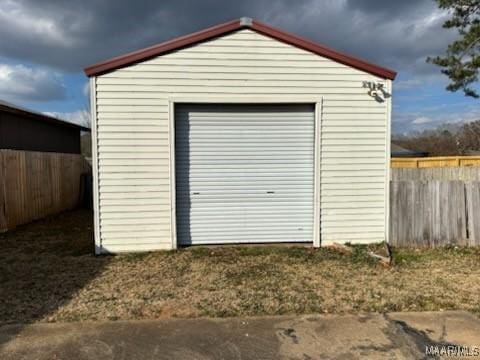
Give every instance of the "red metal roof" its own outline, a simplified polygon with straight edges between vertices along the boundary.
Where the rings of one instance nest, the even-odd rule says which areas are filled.
[[[167,53],[173,51],[242,29],[247,28],[277,40],[317,54],[335,61],[372,74],[384,78],[394,80],[397,72],[342,53],[311,41],[278,29],[249,18],[241,18],[205,29],[197,32],[170,40],[156,45],[107,60],[90,66],[85,69],[86,75],[90,77],[102,74]]]

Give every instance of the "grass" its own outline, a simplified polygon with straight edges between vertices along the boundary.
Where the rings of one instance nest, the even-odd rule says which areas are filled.
[[[200,247],[174,251],[97,257],[93,256],[92,215],[86,211],[74,211],[36,222],[0,236],[0,322],[65,321],[92,320],[141,319],[177,316],[185,317],[212,316],[216,317],[312,313],[342,313],[462,309],[480,313],[480,248],[450,248],[422,250],[408,249],[393,249],[394,265],[388,269],[379,265],[366,254],[370,250],[381,251],[382,245],[353,246],[353,253],[345,255],[328,248],[315,249],[303,247],[270,246],[262,247]]]

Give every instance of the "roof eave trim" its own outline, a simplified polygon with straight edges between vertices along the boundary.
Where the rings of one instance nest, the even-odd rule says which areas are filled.
[[[397,72],[342,53],[311,41],[270,26],[249,18],[242,18],[215,26],[156,45],[107,60],[85,68],[85,74],[90,77],[99,75],[158,56],[172,51],[177,50],[244,28],[248,28],[277,40],[308,51],[362,71],[387,79],[394,80]]]
[[[251,29],[280,41],[291,45],[314,53],[321,56],[326,57],[332,60],[378,76],[384,78],[391,80],[394,80],[396,76],[396,72],[392,70],[351,56],[340,52],[306,39],[286,32],[254,20]]]
[[[205,41],[210,39],[249,26],[240,24],[240,20],[237,19],[232,21],[218,25],[193,33],[170,40],[166,42],[143,49],[129,53],[90,66],[84,69],[86,75],[90,77],[99,75],[113,70],[158,56],[166,53],[172,51],[187,47],[197,43]]]

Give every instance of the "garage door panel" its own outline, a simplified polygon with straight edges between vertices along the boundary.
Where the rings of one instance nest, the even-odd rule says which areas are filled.
[[[275,178],[279,178],[283,173],[281,170],[277,171],[277,170],[266,173],[267,172],[259,174],[258,169],[246,169],[239,172],[234,169],[220,170],[217,169],[208,174],[196,174],[197,178],[203,181],[229,181],[230,178],[233,181],[237,181],[241,179],[253,179],[261,177],[266,179]],[[311,173],[308,169],[305,171],[298,169],[292,169],[292,171],[287,174],[289,178],[303,178],[303,176],[307,176]],[[192,182],[186,181],[190,184]]]
[[[302,172],[297,171],[290,173],[286,176],[279,178],[280,173],[271,172],[262,174],[258,174],[257,172],[248,173],[244,172],[230,172],[226,174],[222,177],[222,174],[217,172],[213,173],[215,176],[199,176],[195,179],[200,183],[204,182],[221,183],[219,184],[227,183],[249,181],[273,181],[278,180],[278,184],[284,181],[296,180],[294,181],[309,181],[313,182],[313,179],[308,178],[304,177],[310,172]],[[177,179],[177,183],[191,183],[186,179]],[[234,176],[230,176],[230,174],[234,174]]]
[[[190,205],[192,212],[200,209],[204,206],[208,206],[212,204],[218,204],[226,206],[237,204],[242,204],[244,205],[251,204],[255,206],[259,206],[265,203],[277,206],[281,203],[289,204],[304,204],[308,206],[312,200],[306,199],[299,202],[298,197],[305,197],[293,195],[278,197],[261,197],[251,194],[253,195],[237,196],[236,197],[232,195],[230,197],[226,195],[221,198],[217,196],[209,198],[205,197],[198,201],[190,199],[186,197],[179,197],[177,201],[177,205]]]
[[[200,215],[190,219],[190,226],[210,226],[218,224],[232,226],[238,225],[238,215],[244,215],[242,226],[245,224],[252,225],[259,225],[271,223],[275,223],[280,220],[281,220],[284,225],[300,225],[306,227],[310,227],[312,222],[304,212],[300,212],[296,217],[291,217],[289,213],[272,214],[265,220],[265,213],[256,213],[255,215],[235,214],[230,214],[226,215],[221,213],[217,213],[216,216],[210,214],[202,216]]]
[[[243,214],[248,211],[252,214],[266,212],[273,212],[278,213],[284,211],[289,214],[293,211],[297,212],[302,211],[311,211],[310,203],[306,201],[304,202],[280,201],[274,204],[276,209],[272,210],[271,202],[267,204],[263,203],[258,204],[250,203],[250,207],[247,207],[248,204],[236,202],[220,203],[222,202],[203,203],[201,208],[195,209],[195,213],[192,213],[190,208],[186,206],[177,206],[177,214],[183,213],[190,214],[190,218],[201,214],[205,214],[209,216],[215,216],[215,209],[219,213],[233,212],[238,210]],[[188,205],[189,201],[188,200],[184,202]]]
[[[175,108],[176,145],[177,237],[181,244],[280,242],[311,242],[313,238],[313,182],[314,115],[313,106],[303,105],[182,105]]]
[[[282,149],[274,149],[267,147],[263,148],[252,148],[247,150],[243,149],[230,149],[226,148],[222,149],[209,149],[197,151],[195,153],[181,152],[177,155],[178,161],[204,160],[208,155],[208,160],[222,160],[251,161],[252,158],[257,159],[290,159],[299,160],[299,156],[304,157],[310,160],[311,158],[310,149],[306,148],[296,149],[287,154],[281,153]]]
[[[273,218],[266,220],[254,221],[256,220],[244,220],[240,222],[233,220],[228,221],[222,220],[218,220],[216,224],[205,222],[199,220],[190,222],[190,229],[202,229],[211,232],[211,233],[221,231],[226,233],[233,231],[243,232],[252,230],[267,231],[272,231],[271,226],[275,226],[275,230],[290,230],[294,231],[309,230],[312,228],[312,223],[311,219],[306,219],[304,216],[298,219],[294,218]],[[278,225],[280,221],[282,225]]]
[[[228,191],[233,193],[237,192],[242,193],[246,192],[257,193],[264,193],[274,191],[276,195],[284,191],[289,191],[294,185],[298,191],[302,191],[302,189],[309,191],[311,190],[312,182],[304,181],[306,182],[290,182],[281,184],[275,183],[263,183],[257,184],[253,183],[249,184],[244,184],[240,183],[234,184],[223,184],[221,188],[228,188]],[[219,193],[224,192],[224,189],[220,190],[211,190],[212,185],[196,185],[194,189],[187,184],[178,185],[178,190],[189,194],[191,195],[199,195],[194,192],[200,192],[200,197],[202,193],[207,192],[212,195],[215,192]],[[136,186],[132,188],[136,191]]]
[[[231,143],[233,139],[239,144],[245,143],[249,143],[249,140],[257,141],[261,142],[266,141],[270,141],[274,143],[282,144],[281,141],[291,142],[296,141],[312,141],[308,132],[294,133],[293,134],[287,131],[281,133],[278,132],[274,134],[263,132],[264,133],[256,132],[251,132],[247,138],[237,140],[239,136],[233,132],[224,133],[218,132],[214,133],[204,132],[200,132],[192,139],[191,135],[188,139],[193,141],[190,143],[203,140],[207,142],[214,140],[217,141],[223,141]]]
[[[279,169],[287,171],[293,168],[307,168],[308,170],[313,159],[303,159],[299,160],[291,159],[286,159],[282,161],[282,159],[261,159],[254,157],[250,160],[238,160],[220,159],[189,161],[189,166],[193,173],[196,169],[198,172],[205,172],[205,166],[212,170],[219,169],[254,169],[264,172],[269,169]],[[355,164],[351,165],[355,167]]]
[[[201,137],[197,136],[192,139],[184,138],[186,139],[177,139],[177,143],[186,147],[191,146],[195,146],[196,151],[204,150],[217,151],[221,151],[225,148],[237,151],[246,150],[257,147],[261,149],[268,148],[274,149],[277,146],[281,151],[285,145],[295,145],[295,149],[311,148],[313,141],[311,141],[310,137],[298,137],[293,139],[287,136],[283,138],[281,143],[278,142],[278,138],[268,138],[260,137],[256,138],[250,137],[250,139],[239,139],[234,136],[235,142],[232,142],[232,137],[218,137],[213,143],[211,137],[199,138]],[[179,147],[178,149],[181,154],[184,150],[183,147]],[[248,148],[244,148],[247,143]]]
[[[270,243],[275,242],[279,243],[282,242],[287,243],[304,242],[305,235],[301,234],[288,234],[281,232],[280,233],[266,234],[240,234],[229,237],[224,234],[218,235],[210,235],[200,234],[196,236],[194,241],[188,237],[184,237],[185,245],[193,244],[196,245],[224,244],[255,243]],[[271,241],[273,237],[276,241]]]
[[[224,166],[226,167],[212,167],[209,171],[203,168],[199,167],[192,167],[190,171],[185,175],[189,175],[191,179],[196,176],[205,176],[209,174],[213,175],[217,174],[219,176],[234,176],[243,174],[247,173],[252,174],[263,174],[265,175],[271,172],[280,176],[283,174],[288,174],[288,175],[299,172],[302,174],[308,174],[311,172],[309,166],[283,166],[279,165],[275,166],[257,166],[254,164],[252,164],[247,167],[238,168],[229,163]]]

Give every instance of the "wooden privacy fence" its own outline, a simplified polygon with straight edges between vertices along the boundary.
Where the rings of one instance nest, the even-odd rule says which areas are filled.
[[[436,168],[451,167],[474,166],[480,166],[480,156],[449,156],[447,157],[433,157],[411,158],[391,158],[391,168]]]
[[[92,170],[81,154],[71,154],[21,151],[13,150],[0,150],[0,231],[5,231],[21,224],[69,209],[75,208],[79,203],[81,174]]]
[[[428,181],[392,181],[390,188],[390,243],[395,246],[433,247],[451,244],[458,245],[480,245],[480,181],[452,181],[430,180]]]
[[[420,169],[404,168],[395,168],[390,170],[390,181],[416,181],[439,180],[448,181],[446,180],[457,181],[480,181],[480,167],[448,167],[446,168],[424,168]]]

